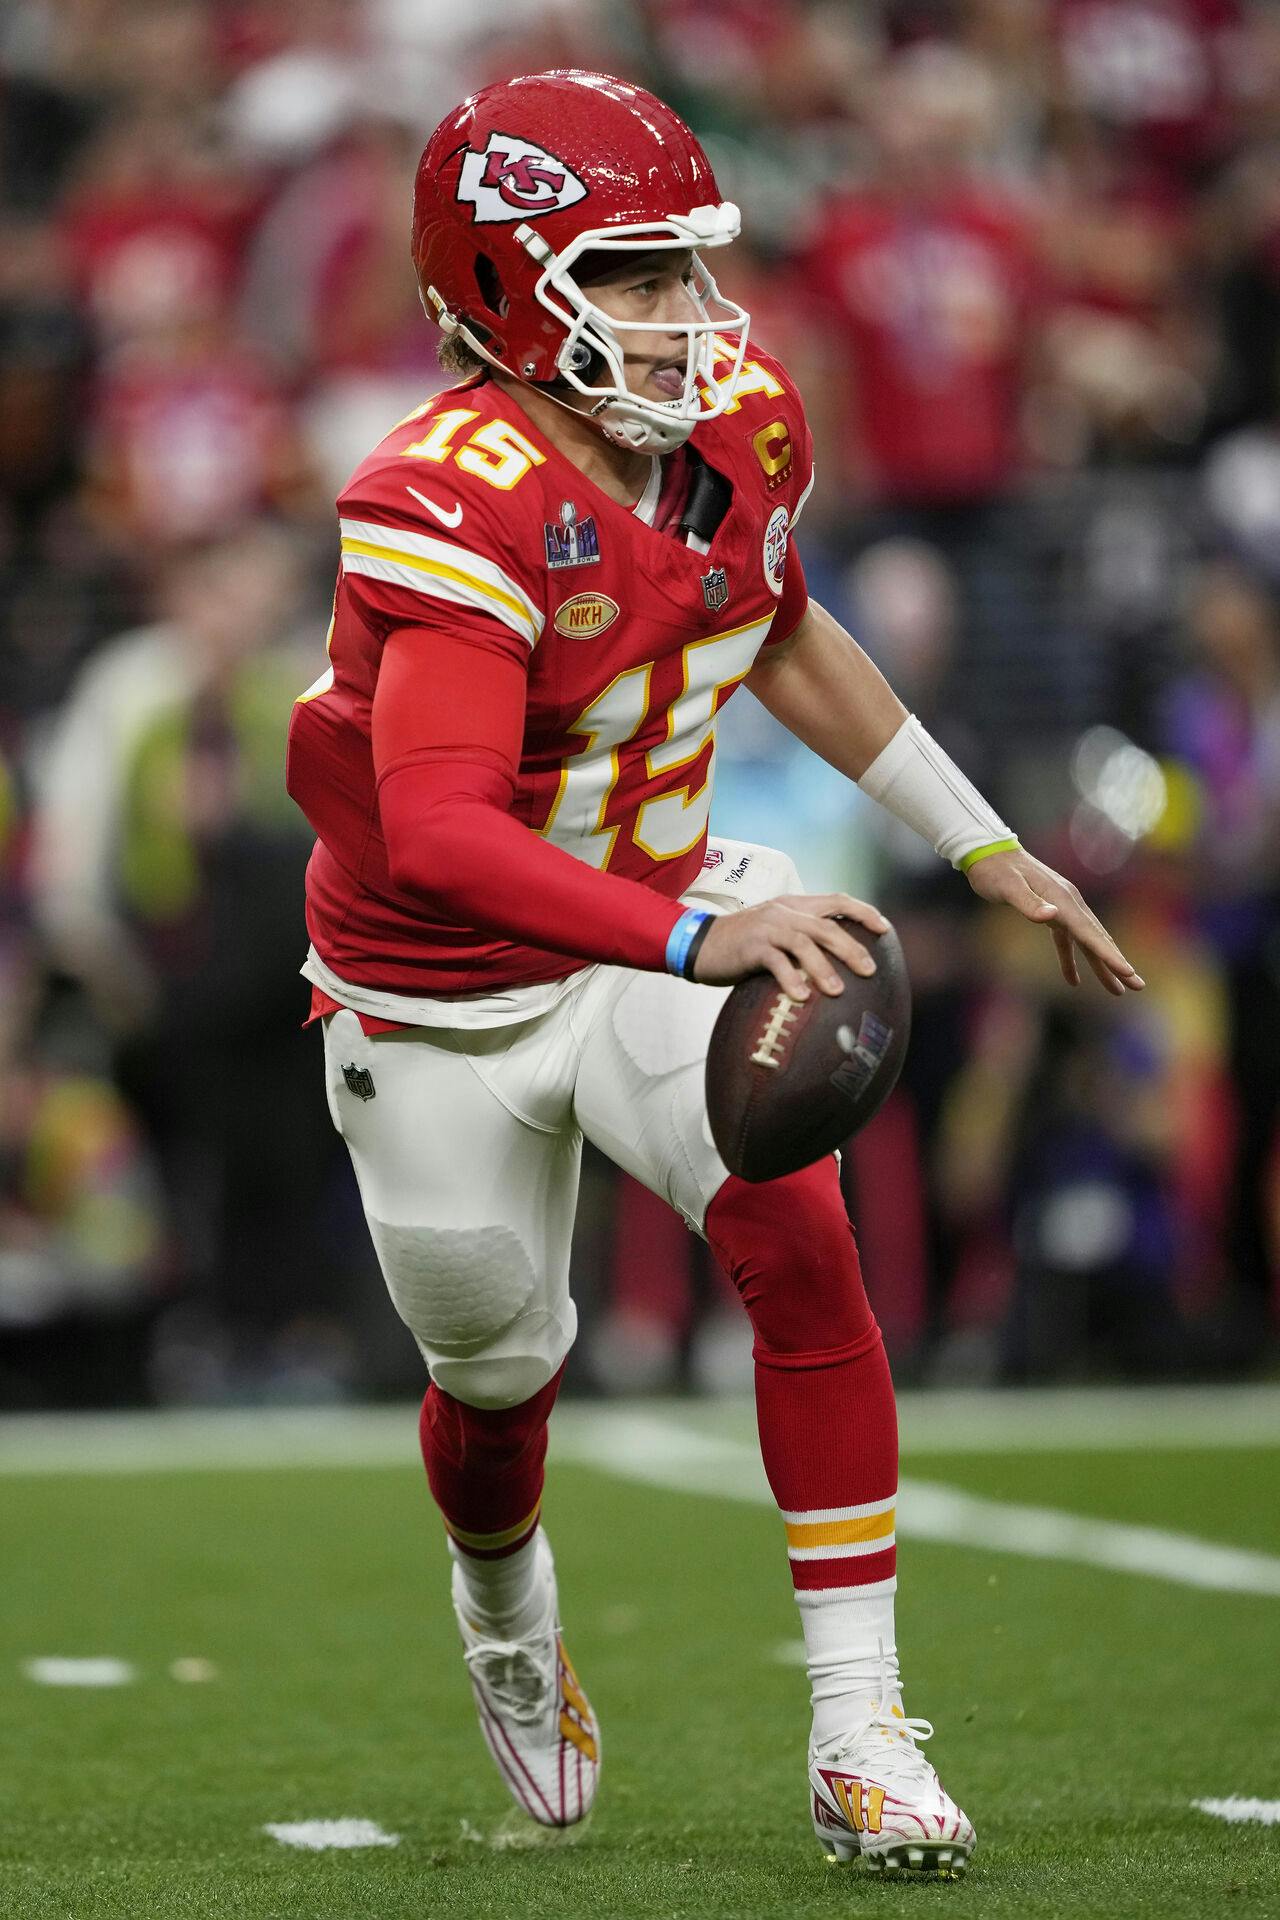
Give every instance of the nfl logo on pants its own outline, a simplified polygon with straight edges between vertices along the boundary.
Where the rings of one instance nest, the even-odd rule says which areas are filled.
[[[709,612],[717,612],[726,604],[729,594],[726,570],[721,567],[712,569],[702,577],[702,587],[706,606]]]
[[[367,1068],[359,1068],[352,1064],[347,1064],[342,1067],[344,1080],[350,1092],[363,1101],[374,1099],[376,1091],[371,1073]]]

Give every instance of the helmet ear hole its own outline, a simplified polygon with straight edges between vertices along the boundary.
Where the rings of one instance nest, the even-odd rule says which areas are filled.
[[[482,299],[490,312],[499,318],[506,318],[510,306],[497,268],[490,257],[482,253],[476,255],[474,263],[474,277]]]

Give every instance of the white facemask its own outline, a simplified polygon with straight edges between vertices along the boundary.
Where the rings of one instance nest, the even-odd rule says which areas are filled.
[[[723,297],[695,249],[729,244],[740,233],[740,210],[728,202],[656,223],[585,231],[558,255],[553,255],[537,233],[525,226],[514,236],[544,268],[534,291],[540,303],[568,329],[557,363],[567,383],[595,404],[588,411],[608,437],[629,450],[664,454],[683,444],[699,422],[717,417],[729,403],[745,356],[750,315],[740,306]],[[639,254],[692,249],[690,292],[697,317],[678,323],[620,320],[605,313],[576,282],[572,267],[585,254]],[[681,397],[664,403],[633,393],[627,385],[624,357],[626,335],[655,333],[685,338],[685,372]],[[612,382],[590,387],[579,369],[590,364],[589,355],[602,358]]]
[[[723,297],[696,250],[728,244],[740,234],[740,209],[727,202],[656,222],[584,231],[557,255],[528,224],[517,229],[514,237],[543,269],[535,288],[536,299],[567,331],[556,362],[566,383],[593,404],[586,411],[611,441],[634,452],[666,454],[681,446],[700,422],[715,418],[729,405],[745,356],[750,315],[739,305]],[[697,316],[686,322],[623,321],[606,314],[574,280],[572,268],[584,254],[648,255],[667,250],[692,250],[690,292]],[[685,370],[682,394],[666,403],[633,393],[626,383],[624,351],[626,334],[685,336]],[[588,385],[581,373],[600,360],[612,378],[608,384]],[[483,344],[463,325],[456,329],[475,351],[495,365]]]

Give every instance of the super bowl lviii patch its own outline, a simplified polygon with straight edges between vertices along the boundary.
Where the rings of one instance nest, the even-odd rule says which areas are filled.
[[[599,562],[600,554],[596,522],[590,514],[579,521],[576,507],[572,501],[566,500],[561,505],[559,523],[544,523],[546,561],[548,568],[555,570]]]

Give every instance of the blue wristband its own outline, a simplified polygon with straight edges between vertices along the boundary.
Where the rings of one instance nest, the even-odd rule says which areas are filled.
[[[685,911],[675,923],[669,936],[666,948],[666,968],[670,973],[684,977],[686,964],[693,941],[702,925],[714,916],[704,910],[690,908]]]

